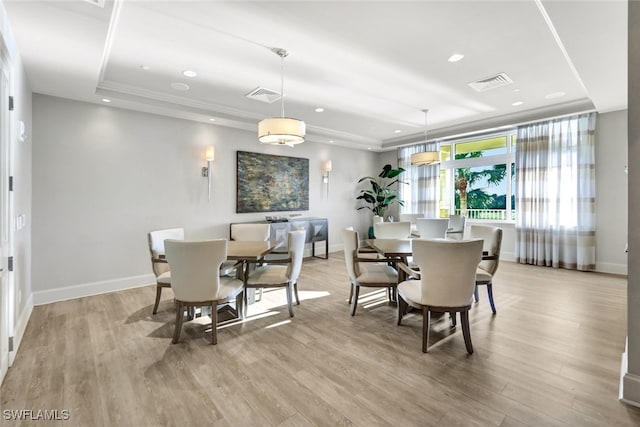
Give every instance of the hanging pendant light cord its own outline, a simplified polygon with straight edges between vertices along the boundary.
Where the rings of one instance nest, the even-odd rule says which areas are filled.
[[[425,128],[424,132],[425,138],[425,148],[426,150],[427,140],[427,115],[429,110],[428,109],[424,109],[423,111],[425,115]]]
[[[280,54],[281,58],[281,117],[285,118],[284,117],[284,57],[286,56],[286,52],[283,52]]]

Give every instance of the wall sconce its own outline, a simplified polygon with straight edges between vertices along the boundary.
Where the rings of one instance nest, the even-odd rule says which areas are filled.
[[[207,178],[208,200],[210,200],[211,196],[211,185],[210,172],[211,164],[214,159],[214,146],[209,146],[206,150],[205,157],[207,165],[202,167],[202,177]]]
[[[329,177],[330,173],[332,170],[332,161],[330,160],[326,160],[328,161],[324,162],[322,167],[323,171],[322,181],[324,185],[326,185],[327,196],[328,196],[329,190]]]

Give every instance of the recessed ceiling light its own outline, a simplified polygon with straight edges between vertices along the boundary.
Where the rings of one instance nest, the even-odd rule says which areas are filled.
[[[398,129],[393,131],[395,132],[393,133],[397,133],[396,134],[403,132],[402,131]]]
[[[517,101],[511,104],[514,106],[519,106],[524,104],[525,103],[521,101]]]
[[[556,92],[548,94],[544,97],[547,99],[552,99],[561,97],[566,95],[566,93],[561,91],[557,92]]]
[[[373,148],[369,147],[366,149],[370,150]]]
[[[197,76],[198,75],[197,72],[190,70],[185,70],[181,73],[186,77],[193,78]]]
[[[465,55],[456,53],[456,54],[451,55],[448,59],[449,62],[457,62],[463,59]]]
[[[331,140],[328,142],[332,144],[335,142],[332,140]]]
[[[217,120],[214,118],[210,118],[207,120],[214,122]]]
[[[515,89],[512,91],[516,92],[520,92],[522,90],[520,89]]]
[[[184,91],[190,90],[189,89],[191,88],[187,84],[179,82],[174,82],[169,85],[175,90]]]
[[[315,109],[315,112],[322,113],[320,112],[324,112],[324,108],[319,107]]]
[[[151,70],[149,69],[151,68],[147,65],[141,65],[140,68],[145,71]]]
[[[111,102],[111,100],[106,98],[102,98],[102,102],[109,103]]]

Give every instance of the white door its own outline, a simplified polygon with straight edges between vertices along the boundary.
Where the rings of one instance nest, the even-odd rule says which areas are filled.
[[[9,342],[11,318],[13,311],[10,288],[7,259],[10,254],[10,213],[9,170],[10,163],[9,148],[9,85],[7,72],[4,64],[0,59],[0,261],[0,378],[0,383],[2,382],[9,366]]]

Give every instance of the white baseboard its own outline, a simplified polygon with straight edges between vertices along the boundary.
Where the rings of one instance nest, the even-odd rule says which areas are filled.
[[[13,343],[14,345],[13,350],[9,354],[9,367],[13,364],[15,358],[23,337],[28,323],[30,318],[33,311],[34,305],[33,292],[29,297],[26,302],[23,310],[20,314],[15,325],[13,333]]]
[[[626,276],[628,273],[627,264],[612,263],[600,262],[596,262],[596,272],[624,275]]]
[[[141,275],[109,280],[95,282],[34,292],[33,295],[34,305],[42,305],[51,303],[106,293],[128,289],[150,285],[155,283],[155,276],[152,274]]]
[[[625,347],[625,351],[622,355],[621,362],[621,370],[619,392],[619,400],[624,403],[636,407],[640,407],[640,376],[628,373],[628,337]]]

